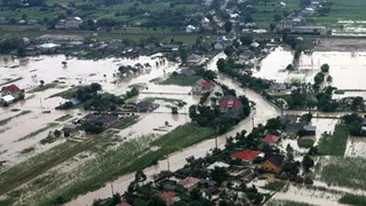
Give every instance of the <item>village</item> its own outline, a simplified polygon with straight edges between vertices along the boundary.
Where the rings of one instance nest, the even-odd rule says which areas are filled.
[[[337,1],[217,1],[132,1],[74,2],[67,4],[40,0],[15,3],[0,0],[0,54],[0,88],[0,205],[64,205],[124,206],[209,205],[259,205],[272,206],[347,205],[362,206],[366,204],[366,180],[363,176],[366,128],[364,65],[366,59],[364,39],[354,36],[340,37],[350,24],[326,23],[342,5]],[[14,14],[5,13],[9,8]]]

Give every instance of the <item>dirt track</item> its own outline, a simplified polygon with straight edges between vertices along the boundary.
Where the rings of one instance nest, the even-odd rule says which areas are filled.
[[[325,39],[321,39],[319,40],[319,44],[316,46],[315,51],[366,51],[366,38],[329,38]]]

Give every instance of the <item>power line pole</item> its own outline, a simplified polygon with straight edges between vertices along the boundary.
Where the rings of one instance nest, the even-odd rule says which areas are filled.
[[[111,183],[111,184],[112,198],[114,196],[114,192],[113,183]]]
[[[169,155],[167,155],[167,166],[169,172],[170,170],[170,164],[169,159]]]

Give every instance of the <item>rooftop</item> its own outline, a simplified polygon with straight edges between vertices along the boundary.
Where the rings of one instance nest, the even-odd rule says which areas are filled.
[[[1,91],[3,92],[7,92],[12,93],[22,92],[22,90],[14,84],[8,86],[4,86]]]
[[[263,161],[270,161],[273,165],[277,166],[277,167],[282,165],[284,161],[284,156],[279,154],[267,153],[266,153],[264,157]]]
[[[272,135],[267,135],[266,137],[262,139],[262,142],[269,143],[276,143],[280,138],[280,137]]]
[[[196,84],[200,85],[203,89],[210,89],[214,86],[213,83],[207,81],[203,79],[201,79],[197,81]]]
[[[230,165],[223,162],[218,162],[220,161],[216,162],[207,167],[208,170],[212,170],[216,168],[217,167],[222,168],[226,168],[230,167]]]
[[[262,151],[254,150],[248,150],[250,151],[245,151],[236,153],[231,156],[233,158],[237,158],[250,161],[254,160],[261,152]]]

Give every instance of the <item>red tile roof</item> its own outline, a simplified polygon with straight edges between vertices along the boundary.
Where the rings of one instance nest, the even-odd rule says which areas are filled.
[[[197,81],[196,84],[200,85],[203,89],[211,89],[214,85],[210,82],[207,81],[203,79],[201,79]]]
[[[161,192],[163,193],[158,193],[157,196],[158,196],[164,200],[167,204],[168,205],[172,204],[173,202],[172,198],[176,196],[176,193],[174,192]]]
[[[200,179],[192,177],[188,177],[178,182],[178,184],[179,184],[185,187],[186,188],[190,188],[195,185],[199,183],[200,181]]]
[[[272,135],[267,135],[266,137],[262,139],[262,142],[269,143],[276,143],[280,138],[280,137]]]
[[[22,90],[14,84],[11,84],[13,85],[5,86],[3,87],[1,91],[4,92],[14,93],[23,92],[23,90]]]
[[[248,150],[250,151],[245,151],[236,153],[232,155],[232,158],[237,158],[246,160],[251,161],[258,156],[261,152],[262,151],[252,150]]]
[[[122,202],[116,205],[114,206],[132,206],[126,202]]]
[[[240,100],[220,100],[219,103],[220,103],[220,107],[226,108],[230,106],[234,107],[235,106],[241,106],[242,104]]]

